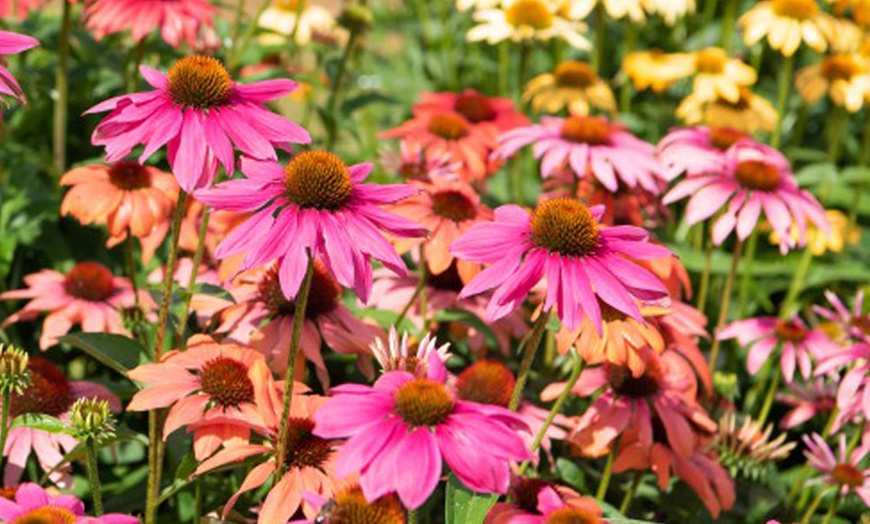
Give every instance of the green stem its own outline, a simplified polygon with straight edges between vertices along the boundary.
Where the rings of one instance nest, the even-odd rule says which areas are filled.
[[[518,406],[532,365],[550,316],[550,312],[541,311],[538,318],[535,323],[532,330],[527,337],[520,345],[520,351],[523,351],[523,357],[520,364],[514,389],[512,393],[509,405],[509,409],[515,411]]]
[[[622,56],[623,61],[636,48],[638,29],[636,24],[629,20],[626,23],[626,30]],[[632,85],[630,79],[626,77],[620,87],[619,109],[621,113],[627,113],[631,111]]]
[[[258,6],[250,24],[248,24],[239,42],[233,41],[228,60],[228,64],[230,71],[235,72],[239,66],[242,57],[254,34],[259,19],[268,7],[272,4],[273,0],[263,0]],[[248,4],[243,0],[239,0],[239,4]]]
[[[517,84],[515,93],[515,97],[518,107],[521,107],[522,95],[526,80],[528,76],[527,72],[532,50],[531,44],[523,42],[519,47],[519,65],[517,71]]]
[[[781,378],[781,371],[778,366],[772,366],[771,371],[772,375],[763,404],[757,420],[759,426],[763,426],[767,420],[774,398],[779,386]]]
[[[626,516],[638,488],[643,475],[643,471],[637,470],[634,474],[629,490],[627,491],[619,508],[619,513]]]
[[[408,510],[408,524],[417,524],[418,520],[418,517],[417,510]]]
[[[729,55],[733,53],[733,45],[735,29],[735,24],[737,16],[738,2],[737,0],[726,0],[724,11],[721,24],[721,45]]]
[[[97,446],[94,438],[88,438],[86,441],[87,471],[94,508],[94,512],[96,516],[100,516],[104,513],[99,475],[99,471],[97,461]]]
[[[57,173],[62,174],[66,172],[67,139],[69,92],[69,58],[71,23],[71,2],[65,0],[62,2],[61,23],[59,37],[55,86],[56,94],[54,115],[53,142],[54,163]]]
[[[417,285],[411,297],[395,320],[394,325],[398,327],[406,317],[413,305],[418,302],[418,297],[425,295],[424,291],[428,280],[428,268],[421,251],[420,265],[419,269],[420,275]],[[425,300],[421,299],[421,314],[424,318],[424,324],[423,328],[425,332],[425,312],[422,311]]]
[[[867,189],[867,181],[862,181],[857,184],[849,210],[848,223],[845,234],[845,238],[848,239],[857,222],[863,194]],[[870,109],[865,116],[866,118],[863,131],[863,142],[859,162],[862,167],[870,164]]]
[[[8,437],[9,427],[11,423],[9,419],[10,412],[11,392],[7,389],[4,388],[2,395],[2,406],[0,406],[0,466],[3,466],[4,458],[3,454]]]
[[[806,510],[801,517],[800,524],[808,524],[811,520],[822,500],[825,494],[825,490],[821,490],[811,504]]]
[[[596,494],[596,498],[599,500],[603,500],[606,495],[612,475],[613,465],[618,447],[618,439],[613,441],[611,451],[608,456]]]
[[[500,92],[505,93],[509,92],[510,51],[510,46],[509,42],[501,42],[498,46],[498,79]]]
[[[780,318],[785,320],[790,318],[798,312],[797,299],[805,284],[807,275],[813,258],[813,255],[808,245],[804,250],[799,261],[798,266],[795,271],[786,296],[782,304],[780,312]]]
[[[784,115],[787,108],[788,97],[791,89],[791,83],[793,72],[794,60],[792,56],[786,56],[783,60],[778,81],[777,118],[771,139],[771,146],[777,148],[780,146],[782,137],[782,128],[784,119]]]
[[[595,16],[595,29],[596,43],[591,58],[591,66],[595,73],[602,77],[601,67],[603,55],[606,44],[606,15],[603,3],[598,1],[594,10]]]
[[[845,127],[847,130],[848,119],[848,115],[844,108],[835,105],[827,120],[828,160],[836,166],[840,156],[844,132]]]
[[[753,267],[756,254],[759,234],[756,227],[751,234],[747,243],[746,253],[743,257],[741,272],[741,280],[738,295],[738,309],[737,318],[743,318],[753,274]]]
[[[287,451],[287,436],[293,392],[294,376],[298,351],[305,320],[305,316],[314,270],[314,256],[309,252],[307,269],[294,302],[295,306],[293,327],[284,381],[282,414],[279,427],[276,456],[276,472],[274,477],[276,484],[282,478],[285,470],[285,459]]]
[[[833,500],[830,505],[829,510],[822,522],[822,524],[829,524],[832,520],[836,513],[842,498],[842,493],[838,490]]]
[[[198,232],[198,240],[197,247],[192,262],[191,273],[184,294],[184,303],[180,315],[178,326],[178,338],[181,349],[186,349],[188,339],[184,337],[189,316],[191,302],[199,268],[202,262],[205,247],[205,243],[211,211],[207,205],[203,210],[200,225]]]
[[[696,306],[699,310],[704,311],[706,308],[707,294],[708,296],[712,264],[712,253],[713,247],[711,239],[707,236],[705,236],[705,244],[704,265],[701,276]]]
[[[348,61],[356,45],[358,35],[356,31],[352,31],[349,37],[340,60],[334,77],[331,82],[331,87],[326,106],[325,114],[329,115],[333,120],[326,125],[327,131],[327,136],[325,150],[331,150],[337,136],[337,129],[335,108],[338,102],[340,92],[344,79]]]
[[[743,242],[738,239],[735,244],[731,266],[723,290],[721,306],[717,323],[713,333],[713,339],[709,362],[711,370],[711,372],[715,371],[720,345],[718,334],[724,326],[728,318],[732,290],[736,272],[740,259],[742,250]]]

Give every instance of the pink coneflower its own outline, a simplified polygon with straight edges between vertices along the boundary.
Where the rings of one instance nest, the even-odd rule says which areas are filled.
[[[105,224],[109,231],[108,248],[112,248],[125,240],[129,234],[139,239],[142,245],[143,264],[147,264],[165,237],[169,229],[170,216],[179,190],[173,176],[158,169],[133,162],[119,162],[111,166],[95,165],[76,168],[63,175],[60,180],[61,185],[71,186],[61,205],[61,215],[71,214],[83,224]]]
[[[486,517],[485,524],[534,524],[567,523],[600,524],[604,522],[602,509],[594,498],[577,496],[564,500],[560,493],[552,487],[544,485],[538,492],[532,508],[529,503],[519,504],[496,504]]]
[[[399,144],[399,152],[387,151],[382,154],[380,160],[383,167],[388,173],[396,174],[403,179],[409,181],[415,180],[419,181],[452,180],[458,180],[461,163],[454,160],[449,153],[445,152],[439,155],[427,155],[424,147],[417,143],[410,143],[402,140]]]
[[[517,431],[518,427],[528,429],[520,417],[507,409],[460,400],[445,386],[447,371],[437,354],[431,354],[427,377],[419,377],[404,371],[388,371],[371,387],[349,384],[333,388],[331,397],[315,415],[315,435],[325,438],[348,438],[338,454],[337,471],[341,475],[360,471],[360,483],[367,500],[373,500],[395,491],[406,507],[416,509],[428,499],[440,480],[443,460],[467,487],[478,492],[505,493],[509,482],[509,460],[530,460],[530,455]],[[405,467],[409,460],[413,462],[414,468]]]
[[[416,246],[421,245],[423,257],[432,274],[441,274],[449,268],[455,259],[449,248],[456,240],[475,224],[492,219],[492,210],[482,203],[479,196],[472,186],[466,182],[437,180],[430,183],[417,182],[412,184],[421,191],[405,199],[390,208],[398,215],[418,223],[430,233],[426,239],[401,239],[396,241],[397,250],[401,253],[405,252]],[[465,268],[470,262],[458,261],[460,275],[476,271],[477,265],[472,263],[473,268]]]
[[[127,279],[114,276],[108,268],[96,262],[82,262],[77,264],[65,275],[59,272],[47,269],[24,277],[27,288],[0,293],[0,300],[21,299],[31,299],[22,309],[5,320],[2,326],[21,321],[34,319],[44,312],[48,313],[45,319],[40,340],[40,349],[45,350],[57,343],[58,338],[68,333],[74,325],[80,325],[83,332],[102,332],[129,335],[128,330],[124,327],[121,310],[134,307],[136,301],[132,287]],[[142,291],[140,299],[148,302],[147,294]]]
[[[70,381],[63,372],[46,359],[39,357],[31,357],[28,362],[31,384],[21,392],[12,394],[10,401],[10,413],[12,417],[29,413],[56,417],[66,421],[76,400],[82,398],[97,398],[107,401],[112,411],[119,412],[121,408],[119,399],[102,385],[84,381]],[[38,464],[43,471],[51,472],[48,476],[55,483],[62,487],[68,487],[72,479],[70,463],[61,466],[64,455],[74,449],[79,442],[71,435],[60,433],[52,433],[29,427],[11,427],[3,454],[7,459],[4,474],[4,485],[10,486],[19,483],[31,452],[35,454]]]
[[[781,320],[776,317],[759,317],[746,319],[734,322],[722,329],[717,338],[721,340],[737,339],[741,346],[750,348],[747,359],[747,369],[750,374],[755,375],[770,357],[772,352],[777,349],[781,350],[780,363],[785,381],[789,383],[793,382],[796,366],[800,369],[801,374],[804,379],[810,378],[813,358],[818,360],[839,350],[840,346],[835,343],[820,329],[811,329],[796,315],[791,320]]]
[[[305,274],[309,255],[321,260],[340,285],[353,289],[364,303],[368,300],[372,281],[371,257],[398,274],[405,274],[405,264],[381,232],[387,233],[395,237],[421,236],[425,232],[415,224],[386,211],[380,206],[401,200],[416,192],[414,187],[402,184],[380,185],[362,183],[372,170],[372,164],[359,164],[349,167],[334,154],[320,151],[307,151],[299,154],[283,167],[276,162],[243,158],[241,168],[248,179],[226,181],[211,190],[201,191],[196,197],[207,205],[234,211],[255,211],[254,215],[232,231],[217,249],[217,258],[223,258],[241,252],[247,252],[242,268],[247,269],[263,265],[273,260],[280,259],[279,280],[285,296],[291,300],[295,297]]]
[[[816,376],[822,376],[844,367],[853,365],[843,376],[839,383],[837,395],[837,406],[842,413],[862,413],[866,419],[870,419],[870,376],[870,343],[858,343],[848,348],[831,353],[821,359],[815,371]]]
[[[277,266],[272,266],[251,270],[238,276],[232,291],[235,303],[218,313],[220,322],[217,333],[227,333],[232,340],[250,344],[263,354],[274,371],[283,373],[286,368],[295,315],[295,302],[287,299],[282,291]],[[367,348],[375,339],[385,335],[380,328],[357,318],[341,303],[342,289],[328,273],[324,264],[316,261],[300,342],[300,358],[306,358],[313,363],[319,380],[326,389],[330,383],[326,365],[321,354],[322,341],[335,352],[359,355],[358,366],[370,378],[373,371]]]
[[[19,21],[23,21],[28,15],[32,11],[42,8],[47,0],[0,0],[0,19],[7,19],[14,18]]]
[[[108,514],[98,517],[88,517],[84,514],[85,507],[83,502],[78,498],[72,495],[53,495],[36,483],[24,483],[15,490],[14,499],[3,498],[0,502],[0,521],[9,524],[35,524],[39,523],[54,524],[136,524],[140,522],[138,518],[117,513]]]
[[[439,346],[436,337],[428,333],[418,342],[413,344],[409,343],[409,335],[405,331],[400,340],[394,326],[391,326],[386,344],[381,336],[370,345],[370,350],[384,372],[395,371],[405,371],[420,377],[426,376],[428,372],[428,363],[431,355],[435,354],[442,362],[446,363],[452,355],[449,351],[450,343],[445,343]]]
[[[223,166],[228,175],[233,175],[235,161],[233,146],[251,158],[276,160],[275,146],[287,150],[292,143],[310,144],[310,135],[300,126],[267,110],[264,104],[292,92],[297,84],[287,78],[244,84],[235,83],[221,61],[205,56],[189,56],[176,61],[166,74],[146,66],[139,67],[142,75],[154,90],[123,95],[109,99],[89,109],[86,113],[111,112],[95,129],[91,142],[106,147],[107,161],[116,162],[128,156],[133,148],[140,144],[145,147],[138,161],[143,162],[166,144],[172,172],[182,188],[188,192],[211,185],[219,164]]]
[[[533,286],[543,278],[547,278],[546,298],[543,308],[548,312],[556,304],[559,317],[569,330],[576,329],[584,315],[589,317],[597,330],[602,331],[602,314],[598,300],[638,320],[643,320],[636,300],[661,300],[667,298],[667,290],[656,276],[625,258],[645,259],[669,256],[669,250],[648,242],[648,232],[632,226],[605,227],[599,223],[603,207],[589,208],[579,201],[567,199],[555,199],[540,203],[531,214],[517,205],[504,205],[495,210],[495,222],[476,224],[452,246],[452,251],[458,258],[491,265],[465,286],[460,297],[466,297],[497,288],[487,308],[487,319],[494,320],[503,317],[520,306]]]
[[[727,151],[725,170],[718,172],[709,172],[696,176],[689,176],[675,186],[663,199],[667,205],[690,196],[685,216],[689,225],[701,222],[711,217],[727,203],[726,212],[713,224],[713,242],[720,246],[736,227],[737,238],[744,241],[754,230],[762,210],[780,239],[780,251],[784,253],[798,245],[805,245],[808,219],[825,232],[830,229],[822,207],[810,193],[799,188],[786,158],[770,148],[754,144],[741,143]],[[797,242],[789,235],[793,225],[797,226],[799,233]]]
[[[870,313],[863,312],[863,290],[859,289],[855,296],[851,312],[839,297],[831,291],[826,291],[825,296],[833,309],[829,309],[814,305],[813,310],[820,316],[836,324],[842,333],[837,339],[843,341],[850,339],[870,343]]]
[[[800,425],[814,418],[818,415],[830,413],[836,404],[837,385],[833,382],[829,382],[823,377],[818,377],[803,384],[794,382],[787,385],[787,390],[776,394],[776,400],[792,409],[782,417],[779,424],[783,429],[790,429]]]
[[[671,130],[659,143],[657,147],[658,155],[672,178],[684,174],[692,176],[723,172],[727,166],[726,153],[737,144],[750,144],[763,147],[752,139],[750,135],[735,129],[724,127],[712,127],[697,126],[693,127],[682,127]]]
[[[807,448],[804,453],[809,464],[819,472],[825,474],[823,478],[824,482],[830,485],[837,486],[840,494],[845,495],[852,493],[857,494],[866,506],[870,506],[870,485],[867,480],[870,475],[870,469],[859,467],[859,464],[866,455],[870,448],[866,446],[859,446],[855,451],[847,451],[846,438],[845,434],[840,433],[838,443],[838,453],[836,454],[819,434],[815,433],[811,435],[804,435],[802,439]]]
[[[208,0],[93,0],[86,3],[86,9],[84,15],[86,26],[99,42],[105,36],[129,30],[134,41],[139,42],[154,30],[159,29],[161,38],[170,45],[177,48],[185,41],[191,48],[198,48],[204,43],[215,47],[219,42],[214,29],[213,19],[217,14],[216,9]]]
[[[578,179],[593,178],[609,191],[616,192],[621,185],[631,189],[639,187],[656,194],[661,192],[666,181],[664,168],[655,156],[654,146],[635,137],[617,124],[609,122],[605,117],[581,116],[571,116],[566,118],[542,117],[540,123],[511,130],[501,135],[495,157],[510,157],[523,147],[534,143],[534,157],[541,159],[541,176],[547,178],[567,164]]]
[[[413,108],[414,116],[429,116],[452,112],[456,112],[467,120],[472,125],[493,124],[501,133],[528,123],[528,118],[516,109],[512,99],[499,97],[489,97],[471,89],[467,89],[460,93],[448,92],[429,92],[420,94],[420,100]]]
[[[312,519],[294,520],[288,524],[323,524],[335,522],[337,524],[407,524],[407,515],[398,498],[393,494],[386,495],[370,502],[365,497],[359,484],[344,482],[345,486],[337,490],[331,498],[327,499],[307,491],[302,494],[304,500],[314,508],[316,517]]]
[[[0,101],[3,101],[8,108],[8,102],[4,99],[2,95],[10,96],[21,103],[25,103],[25,98],[19,84],[9,71],[4,67],[5,63],[4,57],[12,54],[16,54],[39,45],[39,41],[32,37],[5,31],[0,31]]]

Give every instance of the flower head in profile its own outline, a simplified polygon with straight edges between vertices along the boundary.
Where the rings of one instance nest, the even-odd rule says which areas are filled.
[[[512,99],[501,97],[490,97],[472,89],[466,89],[461,92],[428,92],[420,94],[420,100],[413,107],[413,114],[418,117],[436,115],[449,112],[454,112],[466,119],[472,127],[486,124],[495,126],[501,133],[528,123],[528,118],[516,108]]]
[[[830,353],[821,359],[815,371],[816,376],[823,376],[841,369],[847,368],[839,382],[837,394],[837,406],[842,413],[857,414],[863,414],[866,419],[870,419],[870,402],[863,402],[864,397],[870,398],[870,343],[859,342],[848,348]]]
[[[323,438],[347,438],[338,453],[337,472],[342,475],[359,471],[360,484],[367,500],[373,500],[395,491],[405,507],[416,509],[426,501],[439,483],[444,462],[467,487],[477,492],[506,493],[509,481],[509,464],[511,460],[521,461],[532,458],[517,430],[528,429],[519,416],[505,408],[461,400],[446,386],[447,372],[439,356],[432,352],[426,377],[419,377],[405,371],[391,371],[382,375],[373,387],[345,384],[332,389],[332,396],[315,415],[314,434]],[[411,460],[416,467],[402,467]]]
[[[485,523],[490,524],[534,524],[567,523],[598,524],[605,522],[602,518],[603,512],[597,501],[591,497],[581,497],[575,493],[566,497],[555,488],[545,484],[541,480],[541,486],[538,490],[534,501],[520,499],[513,503],[497,503],[488,514]],[[534,492],[529,487],[523,486],[519,488],[528,490],[530,494]]]
[[[837,385],[823,377],[818,377],[804,383],[793,382],[786,386],[786,391],[778,393],[775,398],[779,402],[791,408],[780,420],[779,425],[784,429],[791,429],[804,423],[814,418],[818,415],[826,415],[834,409],[836,402]]]
[[[852,113],[860,111],[864,104],[865,100],[870,94],[870,65],[867,58],[857,53],[833,54],[823,57],[820,62],[806,67],[798,71],[795,77],[795,85],[799,94],[810,105],[814,104],[827,95],[836,106],[845,108]]]
[[[818,306],[813,307],[814,312],[836,326],[838,332],[834,338],[841,342],[850,340],[855,341],[865,341],[870,344],[870,313],[864,311],[864,295],[863,290],[859,289],[855,296],[852,308],[848,308],[841,298],[829,290],[825,291],[825,296],[830,306],[829,308]]]
[[[287,42],[292,38],[297,45],[304,46],[313,41],[330,40],[338,35],[338,27],[335,18],[327,8],[321,5],[316,5],[306,0],[276,0],[265,9],[257,21],[259,27],[269,32],[260,36],[260,42],[266,45],[279,45]]]
[[[441,179],[448,180],[458,180],[461,164],[453,159],[449,153],[443,152],[439,155],[427,155],[426,150],[420,143],[401,141],[399,145],[399,151],[386,151],[382,153],[380,160],[383,167],[387,172],[394,174],[407,181],[433,181]]]
[[[746,45],[752,46],[766,37],[771,48],[788,57],[793,56],[802,43],[818,52],[824,52],[836,38],[839,23],[834,17],[823,11],[816,0],[765,0],[758,3],[737,21],[743,32],[743,38]]]
[[[302,497],[317,511],[315,519],[303,520],[293,520],[288,524],[325,524],[329,523],[344,524],[406,524],[407,520],[406,512],[398,498],[395,494],[388,494],[370,502],[366,499],[360,486],[355,483],[345,483],[345,486],[337,490],[330,499],[308,492],[304,492]]]
[[[24,95],[17,81],[6,68],[3,58],[8,55],[17,54],[39,45],[39,41],[30,36],[4,31],[0,31],[0,99],[8,108],[8,103],[2,96],[9,96],[21,103],[25,101]]]
[[[504,0],[501,5],[477,10],[473,15],[473,20],[478,24],[468,31],[467,39],[472,42],[481,41],[494,44],[507,40],[515,42],[544,41],[559,39],[580,50],[590,49],[591,45],[584,35],[587,25],[577,20],[587,13],[571,13],[579,16],[572,18],[562,15],[563,2],[559,0]]]
[[[5,319],[2,326],[21,321],[32,320],[47,312],[40,340],[40,348],[45,350],[57,343],[58,338],[68,333],[74,325],[80,325],[83,332],[102,332],[129,335],[128,330],[124,327],[121,309],[134,308],[136,301],[132,287],[127,279],[114,276],[108,268],[96,262],[80,262],[65,274],[48,269],[23,277],[27,288],[0,293],[0,300],[12,300],[27,299],[31,300],[22,309]],[[147,293],[140,292],[140,300],[148,302]]]
[[[773,464],[786,458],[796,446],[796,442],[786,442],[787,432],[773,436],[774,424],[763,426],[749,416],[744,417],[742,423],[738,422],[738,416],[733,412],[727,412],[720,421],[717,433],[714,439],[714,445],[718,451],[720,462],[730,470],[732,476],[739,474],[747,478],[756,480],[770,471]]]
[[[388,339],[386,343],[383,338],[377,338],[370,346],[371,351],[384,372],[397,371],[404,371],[417,376],[427,376],[429,367],[430,356],[434,354],[445,364],[452,356],[449,351],[450,343],[445,343],[439,346],[436,337],[428,332],[420,341],[410,341],[408,332],[403,332],[401,340],[398,336],[395,326],[391,326]]]
[[[495,156],[510,157],[523,147],[534,144],[534,155],[541,160],[540,174],[546,178],[567,165],[573,171],[577,179],[591,178],[615,194],[620,186],[632,189],[639,187],[649,192],[660,193],[665,182],[665,171],[655,156],[655,147],[636,137],[617,124],[609,122],[605,117],[575,116],[565,118],[542,117],[540,123],[515,129],[501,135]]]
[[[866,446],[861,446],[853,451],[847,450],[846,435],[841,433],[838,440],[838,451],[834,452],[821,435],[815,433],[811,435],[804,435],[802,439],[807,448],[804,452],[808,462],[816,471],[823,474],[823,481],[827,484],[835,486],[843,496],[852,493],[856,493],[865,505],[870,506],[870,484],[868,480],[870,476],[870,469],[859,465],[870,449]]]
[[[207,0],[94,0],[86,3],[84,18],[86,27],[93,32],[97,40],[112,34],[129,31],[134,41],[139,42],[155,30],[159,30],[161,38],[170,45],[177,48],[183,43],[193,48],[216,47],[220,44],[214,28],[213,20],[218,10]]]
[[[384,210],[381,206],[394,203],[415,193],[417,188],[404,184],[382,185],[363,183],[373,167],[370,163],[347,166],[336,154],[320,151],[306,151],[298,154],[283,166],[276,162],[242,158],[241,170],[248,178],[225,181],[213,189],[197,192],[197,199],[218,209],[254,213],[251,217],[232,231],[217,248],[216,257],[223,258],[239,253],[247,253],[241,269],[255,268],[275,260],[279,262],[278,278],[285,297],[295,298],[306,272],[309,256],[323,261],[328,273],[343,287],[352,288],[363,303],[368,300],[372,278],[370,259],[377,260],[396,273],[405,274],[405,265],[383,234],[398,238],[421,236],[426,232],[412,222]]]
[[[669,177],[674,178],[682,174],[691,176],[702,175],[712,172],[721,172],[725,170],[727,165],[727,152],[739,144],[751,144],[762,150],[768,147],[755,141],[746,133],[734,128],[720,127],[692,126],[694,127],[679,127],[672,130],[660,141],[657,147],[657,154],[669,172]]]
[[[187,56],[176,61],[166,74],[146,66],[140,66],[140,72],[153,90],[122,95],[105,101],[89,109],[87,113],[111,112],[96,128],[92,137],[93,144],[105,147],[107,162],[117,162],[128,156],[134,147],[141,144],[145,148],[139,158],[141,164],[165,145],[172,172],[185,192],[210,186],[220,163],[229,176],[233,174],[235,165],[234,147],[253,159],[276,160],[275,146],[288,150],[293,143],[308,144],[311,136],[302,127],[268,110],[264,104],[294,91],[296,83],[286,78],[243,84],[236,83],[219,60],[205,56]],[[179,2],[161,2],[160,5],[174,5]]]
[[[59,184],[71,187],[61,205],[61,215],[72,215],[83,224],[104,224],[109,231],[108,248],[118,245],[130,235],[139,239],[142,245],[143,264],[147,264],[165,237],[169,229],[170,217],[179,189],[172,175],[149,166],[144,166],[134,162],[119,162],[112,165],[95,165],[76,168],[63,175]]]
[[[527,84],[523,93],[523,100],[531,105],[532,110],[539,113],[554,114],[566,109],[572,115],[586,116],[594,109],[611,113],[616,112],[616,101],[611,88],[604,80],[599,77],[588,63],[574,60],[558,63],[552,72],[538,75]]]
[[[491,289],[496,289],[487,308],[487,319],[493,320],[504,317],[520,306],[533,286],[546,277],[547,285],[543,309],[548,312],[556,305],[559,317],[569,330],[575,329],[584,317],[589,317],[594,327],[601,333],[603,314],[598,300],[640,321],[642,317],[637,301],[666,300],[668,293],[662,282],[650,272],[625,257],[641,260],[669,256],[669,250],[648,242],[647,231],[631,226],[607,227],[598,222],[604,210],[601,206],[589,208],[577,200],[556,199],[543,202],[531,213],[515,205],[506,205],[495,210],[495,221],[476,225],[452,245],[452,251],[459,258],[490,265],[463,288],[461,297],[472,296]]]
[[[676,114],[686,125],[704,125],[712,127],[725,127],[734,129],[751,134],[761,131],[770,132],[777,122],[777,111],[768,100],[743,86],[739,90],[740,96],[736,101],[731,101],[720,96],[710,98],[693,93],[686,97],[677,108]]]
[[[95,517],[85,516],[85,505],[80,499],[72,495],[53,495],[37,483],[24,483],[16,488],[13,498],[0,498],[0,521],[10,524],[35,524],[39,523],[54,524],[136,524],[140,522],[138,518],[118,513],[113,513]]]

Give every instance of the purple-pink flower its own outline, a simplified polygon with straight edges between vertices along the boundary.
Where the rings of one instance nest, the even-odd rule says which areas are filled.
[[[72,495],[52,495],[44,488],[35,483],[24,483],[15,490],[14,501],[0,496],[0,521],[11,524],[49,523],[78,524],[136,524],[140,522],[138,518],[117,513],[108,514],[100,517],[89,517],[84,515],[84,504],[80,499]]]
[[[803,435],[803,440],[808,449],[804,453],[809,464],[819,472],[825,474],[824,482],[837,487],[842,496],[852,492],[857,494],[866,506],[870,506],[870,485],[867,480],[870,475],[870,469],[858,467],[860,463],[870,449],[866,446],[860,446],[853,451],[847,450],[846,435],[841,433],[838,442],[838,453],[835,455],[832,449],[819,434],[815,433],[811,436]]]
[[[712,127],[697,126],[693,127],[682,127],[671,130],[658,144],[657,152],[670,177],[676,177],[682,174],[694,176],[725,171],[727,163],[727,151],[739,144],[759,144],[746,134],[738,130],[725,127]]]
[[[5,63],[2,59],[7,55],[16,54],[39,45],[39,41],[32,37],[5,31],[0,31],[0,95],[7,95],[23,103],[25,99],[22,91],[17,81],[7,69],[2,65]],[[0,96],[0,99],[8,106],[9,104]]]
[[[858,343],[846,349],[832,353],[821,360],[816,369],[815,374],[819,376],[830,373],[840,368],[854,364],[843,376],[839,383],[837,395],[837,405],[841,413],[863,413],[865,419],[870,419],[870,344],[864,343]]]

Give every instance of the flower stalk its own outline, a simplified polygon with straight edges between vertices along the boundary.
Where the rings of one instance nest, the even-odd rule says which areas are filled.
[[[523,354],[515,385],[508,408],[515,412],[522,397],[522,392],[527,381],[530,370],[551,314],[550,312],[541,311],[538,318],[535,323],[532,330],[527,337],[520,345],[520,350]]]
[[[61,25],[59,34],[58,53],[58,62],[56,71],[55,88],[56,93],[54,117],[53,153],[55,168],[58,174],[63,174],[66,170],[67,139],[69,93],[69,57],[71,26],[71,1],[63,0],[61,10]]]
[[[725,284],[722,295],[722,301],[716,326],[714,330],[711,350],[709,362],[711,371],[715,371],[717,361],[721,342],[718,335],[728,320],[731,297],[735,277],[742,253],[743,241],[738,239],[735,244],[731,266]]]

